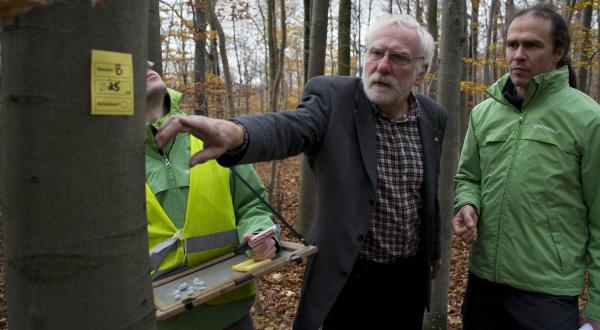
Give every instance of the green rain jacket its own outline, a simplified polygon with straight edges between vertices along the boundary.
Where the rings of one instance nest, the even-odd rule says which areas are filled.
[[[178,105],[182,97],[181,93],[168,89],[170,112],[151,124],[146,124],[145,154],[146,172],[146,180],[164,210],[177,228],[182,228],[185,220],[189,188],[189,179],[190,139],[189,134],[180,134],[164,148],[165,157],[158,152],[155,146],[151,127],[157,129],[171,117],[183,114]],[[158,323],[158,329],[221,329],[244,316],[248,313],[254,301],[254,296],[221,304],[203,304],[167,320]],[[234,211],[237,221],[237,226],[240,242],[245,232],[255,233],[263,230],[273,225],[271,213],[242,183],[231,175],[231,191]],[[265,189],[251,165],[236,166],[238,171],[250,185],[264,197],[266,193]],[[168,159],[168,167],[164,159]]]
[[[465,204],[472,204],[478,211],[478,239],[471,247],[469,269],[480,278],[532,292],[559,295],[580,295],[584,289],[584,272],[589,270],[590,290],[584,313],[592,319],[600,320],[600,107],[593,99],[568,85],[568,68],[564,67],[532,77],[525,95],[521,113],[503,97],[502,91],[509,77],[508,73],[488,89],[489,98],[477,106],[472,111],[455,181],[455,209]]]

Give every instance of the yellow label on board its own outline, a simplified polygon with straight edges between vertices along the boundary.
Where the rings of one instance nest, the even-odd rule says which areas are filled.
[[[112,52],[99,50],[92,50],[91,71],[91,115],[122,115],[131,116],[134,112],[134,93],[133,78],[132,55],[127,53]]]
[[[231,269],[235,271],[246,272],[254,269],[263,265],[267,264],[271,262],[271,259],[268,259],[260,261],[256,261],[252,259],[249,259],[245,261],[232,266]]]

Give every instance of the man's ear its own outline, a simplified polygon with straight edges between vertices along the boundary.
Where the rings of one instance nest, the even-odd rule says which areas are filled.
[[[420,86],[422,83],[427,73],[429,68],[429,64],[422,64],[418,69],[418,71],[415,80],[415,86]]]

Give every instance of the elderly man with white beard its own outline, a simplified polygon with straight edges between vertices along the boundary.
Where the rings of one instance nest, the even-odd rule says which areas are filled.
[[[421,84],[427,72],[434,50],[434,43],[430,34],[411,16],[384,16],[367,33],[363,80],[355,77],[324,76],[311,79],[305,88],[302,100],[295,111],[241,117],[228,121],[196,116],[179,117],[164,125],[155,138],[160,148],[179,132],[188,132],[205,141],[205,149],[192,156],[190,164],[195,165],[215,158],[223,166],[280,159],[304,152],[315,176],[317,205],[315,211],[316,217],[308,239],[318,246],[319,252],[308,261],[299,305],[294,324],[294,329],[343,329],[358,328],[373,329],[386,328],[421,329],[423,314],[430,301],[431,279],[436,277],[441,265],[440,236],[440,219],[437,190],[442,141],[446,124],[446,111],[430,99],[412,91],[413,86]],[[389,303],[389,298],[396,298],[394,303]]]

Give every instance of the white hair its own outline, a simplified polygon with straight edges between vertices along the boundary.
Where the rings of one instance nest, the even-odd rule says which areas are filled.
[[[403,14],[398,15],[388,15],[384,16],[371,25],[366,35],[366,42],[367,50],[371,46],[373,34],[377,31],[383,28],[393,24],[398,28],[403,27],[416,30],[421,48],[422,54],[424,58],[423,63],[430,66],[435,48],[435,43],[432,36],[424,26],[419,23],[411,16]]]

